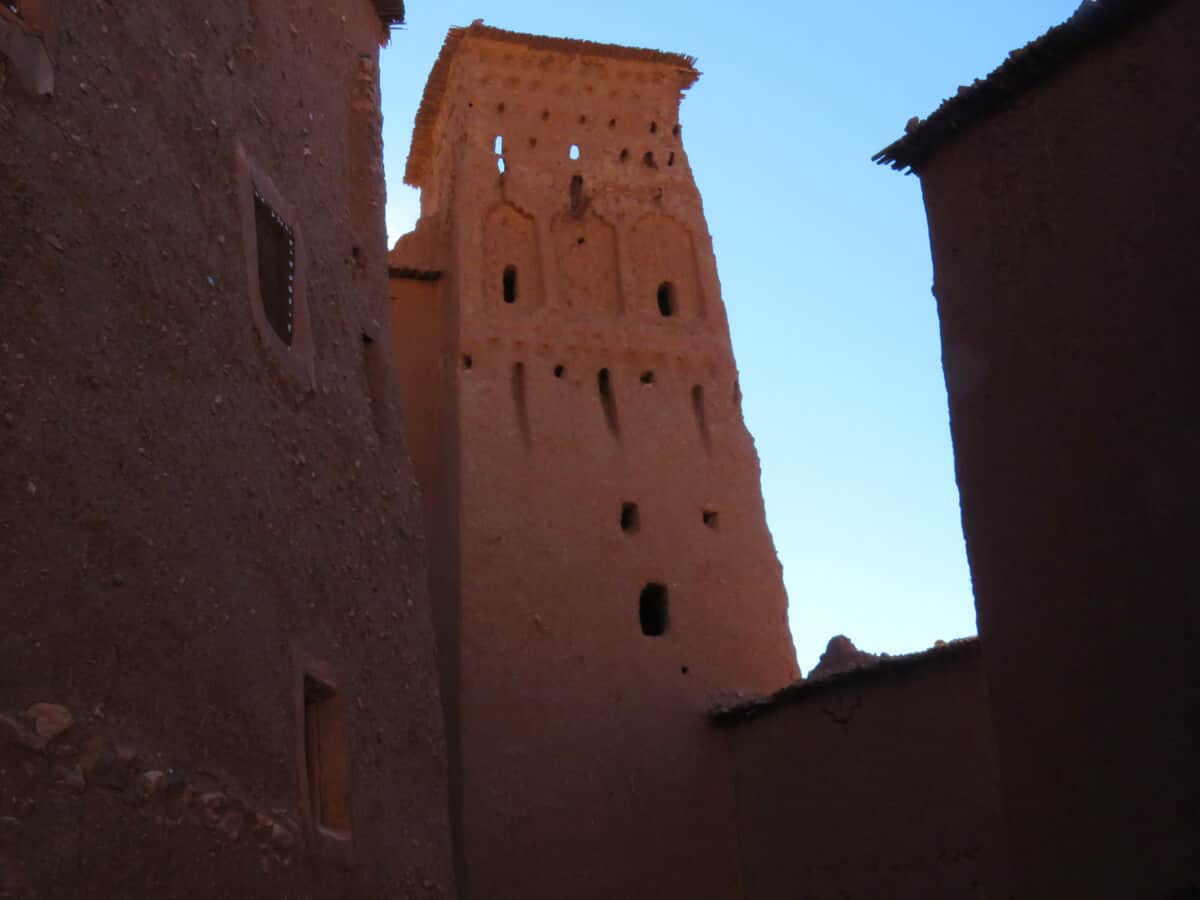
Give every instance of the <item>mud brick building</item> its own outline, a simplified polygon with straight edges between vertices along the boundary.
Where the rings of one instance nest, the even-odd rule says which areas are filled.
[[[1200,2],[1086,2],[1072,19],[1016,54],[985,80],[967,87],[878,157],[920,175],[929,220],[956,468],[1005,803],[1014,898],[1200,896],[1200,687],[1194,668],[1200,633],[1200,576],[1196,564],[1200,373],[1200,263]]]
[[[377,60],[399,2],[114,5],[0,0],[0,898],[702,898],[839,900],[1081,897],[1179,900],[1200,895],[1200,694],[1190,661],[1199,637],[1195,574],[1199,268],[1200,6],[1195,0],[1088,0],[1077,13],[907,131],[877,159],[920,174],[930,223],[952,432],[981,636],[905,657],[870,657],[838,637],[807,681],[798,678],[710,241],[682,139],[679,100],[699,75],[686,55],[503,32],[480,23],[451,31],[426,87],[405,178],[423,191],[419,226],[386,249]]]
[[[405,181],[422,189],[422,219],[391,253],[393,332],[416,468],[426,492],[431,561],[455,779],[461,879],[471,897],[737,896],[739,889],[733,797],[722,739],[706,724],[705,713],[719,695],[770,691],[796,677],[779,566],[763,514],[757,457],[742,419],[736,374],[712,248],[678,123],[681,95],[698,77],[690,59],[679,55],[515,34],[477,24],[451,32],[431,75],[417,122]]]
[[[389,343],[377,57],[402,5],[356,0],[327,4],[95,3],[19,0],[0,4],[0,684],[0,896],[8,898],[454,896],[446,815],[446,771],[417,491],[405,449]]]

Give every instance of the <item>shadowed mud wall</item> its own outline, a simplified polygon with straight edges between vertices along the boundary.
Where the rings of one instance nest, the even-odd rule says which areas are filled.
[[[914,660],[885,661],[869,668],[798,686],[745,717],[735,711],[717,720],[728,739],[735,772],[739,845],[747,900],[779,900],[801,896],[815,900],[1007,898],[1004,882],[1003,822],[987,696],[977,640],[936,650]]]
[[[709,236],[678,128],[680,90],[696,76],[692,69],[539,39],[476,33],[459,43],[445,74],[437,117],[420,125],[414,146],[432,146],[420,180],[424,219],[393,253],[393,266],[432,267],[429,235],[442,234],[448,292],[437,299],[452,342],[441,368],[453,391],[442,411],[455,417],[456,459],[430,462],[435,497],[454,496],[457,507],[432,554],[454,570],[436,574],[449,589],[436,600],[459,610],[445,615],[458,665],[442,681],[452,685],[462,779],[459,815],[468,896],[483,898],[733,897],[739,894],[732,793],[724,747],[703,716],[718,695],[772,691],[796,676],[779,565],[764,521],[757,458],[741,417],[737,380]],[[421,313],[397,320],[398,344],[419,355]],[[393,312],[400,317],[421,290],[393,280]]]
[[[1200,5],[1178,1],[1108,44],[1094,47],[1053,80],[1030,91],[938,153],[921,171],[931,233],[958,484],[989,679],[1010,832],[1015,897],[1032,898],[1076,896],[1165,898],[1200,888],[1200,774],[1200,687],[1193,658],[1200,635],[1200,581],[1194,561],[1200,437],[1196,414],[1200,375],[1197,247],[1200,243],[1200,144],[1195,87],[1200,79]]]
[[[419,494],[404,443],[386,313],[385,242],[376,63],[381,24],[369,0],[313,7],[268,0],[253,4],[76,4],[29,1],[56,69],[53,94],[38,97],[0,46],[0,644],[0,895],[17,898],[454,896],[447,825],[445,758],[421,540]],[[257,293],[292,283],[295,296],[275,311],[294,328],[290,350],[257,303]],[[257,278],[255,242],[277,237],[275,282]],[[286,224],[256,218],[255,189]],[[3,8],[5,34],[27,27]]]

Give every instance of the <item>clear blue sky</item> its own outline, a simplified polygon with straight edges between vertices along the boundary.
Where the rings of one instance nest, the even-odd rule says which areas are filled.
[[[812,668],[830,636],[844,632],[863,650],[901,654],[975,632],[975,615],[954,477],[927,232],[919,181],[872,164],[869,156],[899,136],[911,115],[926,115],[955,90],[992,70],[1012,51],[1072,14],[1079,0],[960,0],[710,3],[628,0],[584,4],[560,0],[408,0],[408,22],[382,56],[388,236],[393,241],[415,224],[417,193],[401,184],[412,124],[423,85],[448,28],[480,18],[500,28],[690,53],[704,74],[682,104],[684,139],[712,233],[743,391],[745,417],[759,447],[768,520],[783,567],[800,667]]]

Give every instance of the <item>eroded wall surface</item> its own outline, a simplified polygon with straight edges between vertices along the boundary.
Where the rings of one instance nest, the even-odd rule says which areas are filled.
[[[1004,828],[987,693],[977,640],[936,650],[915,662],[882,662],[872,667],[801,685],[748,716],[725,716],[718,724],[728,737],[735,769],[738,837],[747,900],[803,897],[812,900],[1008,898],[1004,880]]]
[[[1053,80],[1022,96],[943,150],[921,171],[931,232],[958,483],[994,713],[1010,831],[1015,897],[1168,897],[1200,888],[1200,776],[1200,686],[1192,663],[1200,631],[1195,543],[1200,437],[1195,413],[1200,379],[1197,244],[1200,239],[1200,135],[1194,86],[1200,78],[1200,5],[1179,1],[1106,45],[1094,47]]]
[[[436,601],[456,604],[457,696],[465,883],[470,897],[739,896],[732,795],[724,747],[703,718],[718,695],[772,691],[796,676],[779,565],[764,521],[757,458],[741,417],[737,379],[711,244],[679,129],[680,90],[696,77],[692,69],[554,43],[482,36],[463,39],[449,69],[421,185],[424,216],[415,236],[445,227],[450,358],[457,457],[433,492],[458,498],[443,539],[456,548],[453,593]],[[422,267],[416,236],[411,259],[403,241],[392,264]],[[395,313],[409,289],[393,287]]]
[[[84,4],[21,0],[22,22],[0,7],[6,35],[37,21],[54,64],[54,92],[39,97],[0,48],[0,730],[0,895],[19,898],[452,896],[444,750],[421,541],[419,494],[406,453],[386,319],[385,243],[376,64],[381,25],[369,0],[314,7],[269,0],[252,4]],[[307,315],[292,309],[295,342],[290,350],[253,304],[256,226],[279,236],[281,225],[256,221],[253,190],[261,188],[292,229],[293,272],[295,304],[303,282]]]

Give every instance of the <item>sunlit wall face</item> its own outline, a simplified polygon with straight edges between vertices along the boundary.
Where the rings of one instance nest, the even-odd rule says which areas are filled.
[[[871,165],[870,155],[899,136],[909,116],[927,114],[958,87],[992,70],[1011,51],[1072,14],[1076,0],[1019,0],[1001,5],[977,0],[933,0],[914,9],[876,0],[845,7],[811,2],[758,4],[754,16],[717,16],[692,4],[616,1],[599,14],[591,7],[536,0],[488,3],[410,3],[408,23],[382,55],[389,240],[411,229],[419,213],[418,197],[400,183],[420,92],[448,28],[480,18],[504,28],[689,52],[704,73],[703,89],[690,93],[682,108],[690,159],[713,237],[741,378],[744,412],[762,460],[764,497],[791,600],[791,624],[802,669],[812,668],[831,634],[845,633],[864,649],[897,653],[975,632],[975,616],[960,523],[934,305],[927,230],[918,181]]]

